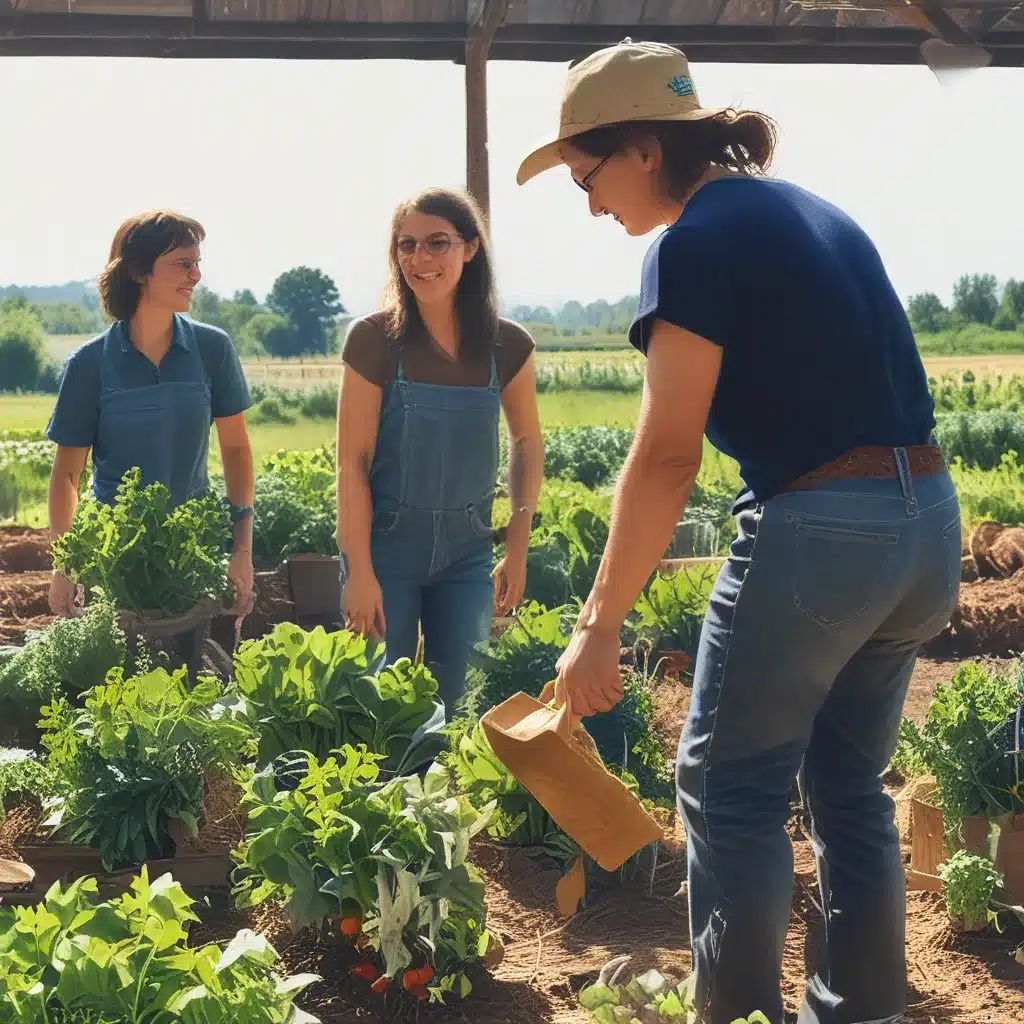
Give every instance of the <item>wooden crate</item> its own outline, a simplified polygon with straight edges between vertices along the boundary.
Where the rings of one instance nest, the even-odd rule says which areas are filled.
[[[908,888],[937,892],[942,892],[942,881],[938,874],[938,866],[948,858],[943,838],[945,825],[942,811],[933,805],[915,799],[911,801],[912,828],[911,859],[906,875]],[[996,870],[1004,874],[1004,890],[1008,899],[1014,903],[1024,903],[1024,814],[1009,817],[1002,827],[995,864]],[[985,856],[990,822],[986,817],[973,816],[965,819],[963,827],[964,848],[971,853]]]

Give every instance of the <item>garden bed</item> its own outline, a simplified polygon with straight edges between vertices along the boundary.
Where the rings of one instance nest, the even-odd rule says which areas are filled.
[[[0,526],[0,573],[19,573],[33,571],[44,571],[52,568],[52,561],[47,530],[36,530],[18,526]]]
[[[226,938],[245,925],[266,934],[280,952],[288,972],[316,972],[324,978],[306,991],[301,1005],[328,1024],[357,1021],[432,1024],[471,1021],[475,1024],[587,1024],[591,1019],[577,1004],[576,995],[614,955],[629,953],[638,972],[652,967],[680,978],[690,970],[686,895],[679,890],[686,871],[681,855],[660,862],[652,889],[646,880],[602,888],[570,919],[559,916],[553,896],[559,873],[551,861],[477,839],[472,857],[485,875],[489,924],[505,945],[504,958],[493,974],[473,973],[474,991],[467,1000],[447,1008],[388,1003],[348,972],[358,959],[340,937],[307,931],[292,936],[282,912],[270,904],[245,913],[232,909],[226,896],[216,898],[193,933],[195,941]],[[1024,967],[1013,960],[1013,952],[1024,936],[1014,925],[1001,936],[993,932],[959,935],[952,930],[943,899],[931,892],[908,893],[907,939],[909,1024],[1018,1024],[1024,1017]],[[802,995],[806,970],[823,935],[814,857],[808,837],[795,816],[790,823],[795,863],[794,897],[783,967],[783,989],[791,1023]],[[657,730],[667,752],[673,755],[690,697],[689,689],[665,680],[655,690]],[[921,661],[912,683],[907,712],[921,718],[937,682],[953,672],[951,664]]]

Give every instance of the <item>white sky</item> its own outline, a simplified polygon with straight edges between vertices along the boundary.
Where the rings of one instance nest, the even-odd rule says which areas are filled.
[[[277,274],[300,263],[320,267],[336,280],[344,303],[355,313],[375,308],[382,280],[387,225],[395,202],[424,185],[465,183],[463,69],[447,63],[372,61],[211,61],[0,57],[0,283],[47,284],[91,277],[102,267],[113,232],[126,215],[155,206],[172,206],[200,218],[209,233],[204,250],[205,284],[224,294],[248,286],[262,299]],[[1024,69],[982,69],[954,86],[941,86],[926,67],[693,65],[702,103],[756,105],[780,121],[781,142],[774,173],[823,194],[857,218],[875,239],[901,296],[930,289],[948,301],[954,278],[969,271],[1024,278]],[[513,177],[521,156],[556,127],[565,65],[493,61],[489,73],[491,194],[494,241],[502,296],[511,303],[610,300],[637,291],[642,254],[655,236],[630,240],[610,218],[592,220],[583,195],[560,170],[518,188]]]

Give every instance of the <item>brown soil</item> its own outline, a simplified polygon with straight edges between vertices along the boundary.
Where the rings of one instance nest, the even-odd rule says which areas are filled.
[[[985,579],[961,584],[959,605],[954,613],[950,627],[936,643],[930,646],[933,651],[944,643],[949,654],[961,658],[983,655],[998,657],[1009,657],[1024,651],[1024,573],[1019,572],[1009,579]]]
[[[24,619],[0,619],[0,646],[8,645],[23,646],[28,633],[34,630],[42,630],[52,622],[55,617],[51,615],[40,615]]]
[[[0,573],[0,628],[8,621],[18,622],[32,617],[49,615],[48,595],[51,575],[47,571],[33,571],[20,573]]]
[[[18,573],[52,569],[49,541],[46,530],[36,530],[15,526],[0,527],[0,573]]]

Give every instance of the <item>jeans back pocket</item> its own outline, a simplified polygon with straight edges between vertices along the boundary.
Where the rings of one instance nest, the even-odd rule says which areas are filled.
[[[805,615],[824,627],[835,628],[849,622],[864,613],[884,592],[892,559],[899,537],[897,530],[870,530],[859,527],[794,516],[796,528],[793,588],[793,604]]]

